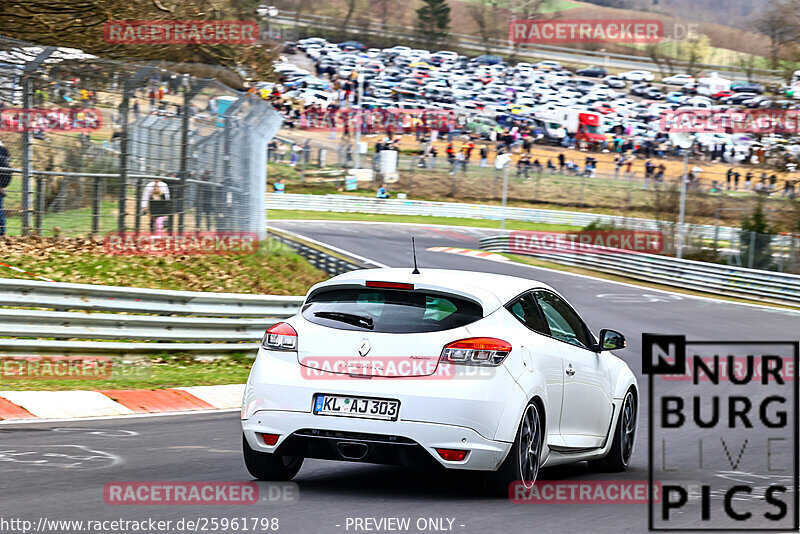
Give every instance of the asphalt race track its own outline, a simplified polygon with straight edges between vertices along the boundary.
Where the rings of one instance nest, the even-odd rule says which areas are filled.
[[[249,481],[241,457],[238,412],[52,423],[0,425],[0,493],[5,517],[89,520],[116,519],[170,519],[210,517],[279,517],[280,532],[299,533],[354,532],[346,529],[348,517],[409,517],[413,528],[417,518],[452,518],[452,532],[646,532],[648,507],[642,504],[518,504],[481,495],[473,477],[409,471],[400,468],[308,460],[295,480],[300,490],[298,502],[231,507],[219,506],[117,506],[104,503],[103,485],[116,481]],[[434,267],[489,271],[542,280],[562,292],[587,320],[593,332],[605,327],[621,330],[629,341],[629,348],[620,352],[637,374],[644,395],[646,383],[641,374],[641,333],[646,332],[685,334],[688,339],[792,340],[800,330],[800,313],[692,297],[523,266],[425,250],[435,246],[477,248],[477,240],[493,230],[387,224],[286,221],[270,221],[271,226],[291,231],[393,267],[412,267],[410,235],[416,236],[419,269]],[[629,470],[622,475],[591,473],[585,464],[541,471],[539,480],[647,480],[647,406],[642,406],[636,450]],[[764,454],[757,443],[746,454]],[[686,431],[687,443],[695,437]]]

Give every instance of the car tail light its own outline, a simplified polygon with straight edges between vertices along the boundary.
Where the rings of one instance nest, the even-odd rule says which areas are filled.
[[[512,348],[508,342],[496,338],[482,337],[475,337],[461,340],[450,343],[444,347],[439,361],[457,364],[491,366],[498,366],[503,362]]]
[[[413,290],[415,284],[394,282],[370,281],[366,281],[366,287],[370,287],[392,289],[402,289]]]
[[[262,340],[262,347],[268,350],[297,351],[297,333],[293,327],[287,323],[283,322],[279,322],[266,330],[265,334]]]
[[[461,461],[465,459],[467,455],[468,451],[464,450],[456,450],[452,449],[436,448],[437,453],[445,460],[450,461]]]
[[[266,445],[270,446],[274,446],[277,442],[280,436],[275,434],[271,434],[261,433],[260,436],[263,440],[265,444]]]

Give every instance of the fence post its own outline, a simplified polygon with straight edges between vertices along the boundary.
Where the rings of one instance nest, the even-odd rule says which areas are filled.
[[[31,198],[32,190],[31,186],[32,160],[31,125],[29,124],[23,129],[22,136],[21,167],[22,172],[21,181],[21,234],[25,236],[29,235],[31,230]],[[51,46],[46,48],[33,60],[25,63],[23,78],[23,96],[22,105],[23,109],[29,109],[33,107],[33,80],[32,75],[44,61],[56,48]]]
[[[629,184],[627,197],[627,201],[628,209],[632,209],[632,198],[633,182],[635,173],[633,172],[628,174]]]
[[[579,204],[583,205],[584,201],[584,194],[586,182],[586,175],[585,172],[582,176],[581,181],[580,195],[579,200]]]
[[[412,158],[412,162],[410,166],[409,173],[409,178],[408,195],[410,195],[412,191],[415,174],[415,168],[416,164],[414,158]]]
[[[99,235],[101,199],[101,179],[98,177],[93,177],[92,218],[92,226],[91,235],[94,236]]]
[[[46,182],[46,177],[40,176],[36,179],[35,208],[34,218],[35,220],[34,225],[36,234],[42,236],[43,218],[45,210]]]
[[[148,65],[129,76],[123,84],[123,94],[119,109],[120,113],[120,159],[119,164],[120,174],[117,229],[118,233],[124,233],[126,229],[125,223],[127,198],[129,146],[129,117],[130,97],[137,84],[154,70],[154,65]],[[140,199],[137,197],[134,212],[138,214]],[[138,233],[139,220],[137,215],[136,225]],[[137,194],[138,192],[138,180],[137,182]],[[148,145],[148,154],[150,149]]]
[[[181,114],[182,123],[181,126],[181,145],[180,178],[178,189],[177,201],[178,221],[178,232],[183,233],[185,229],[185,220],[186,194],[188,174],[189,148],[189,132],[191,109],[191,100],[196,96],[210,83],[211,79],[201,79],[184,85],[184,99]],[[185,80],[189,80],[188,75],[185,75]]]
[[[308,160],[310,156],[310,144],[309,146],[310,139],[307,139],[305,143],[302,148],[302,155],[301,178],[301,183],[305,183],[306,171]]]

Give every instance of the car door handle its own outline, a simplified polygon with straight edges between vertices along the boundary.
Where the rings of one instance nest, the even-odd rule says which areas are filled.
[[[571,365],[565,369],[565,373],[569,376],[573,376],[575,373],[576,372],[574,368]]]

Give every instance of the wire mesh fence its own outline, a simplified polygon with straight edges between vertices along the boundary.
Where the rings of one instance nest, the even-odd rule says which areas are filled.
[[[236,91],[216,81],[174,72],[161,65],[136,65],[103,60],[76,50],[32,45],[0,37],[0,171],[0,214],[0,232],[12,235],[101,235],[111,232],[162,232],[229,231],[252,232],[265,237],[264,194],[266,179],[266,144],[282,124],[281,116],[256,95]]]

